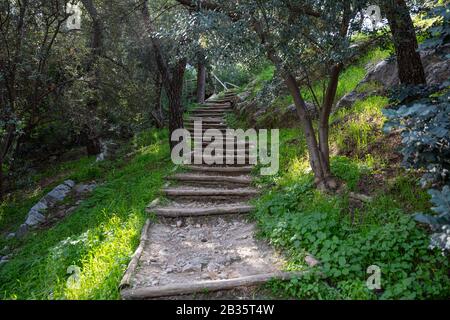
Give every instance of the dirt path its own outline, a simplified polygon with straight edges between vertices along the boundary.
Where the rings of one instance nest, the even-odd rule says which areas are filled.
[[[292,274],[282,272],[284,261],[272,248],[262,241],[255,238],[256,227],[254,223],[247,220],[246,215],[254,209],[247,201],[257,196],[260,191],[251,186],[252,180],[250,174],[251,168],[246,155],[246,163],[226,166],[210,165],[185,165],[186,172],[176,174],[168,178],[170,185],[162,191],[169,200],[162,205],[149,208],[149,212],[158,216],[158,223],[147,222],[142,234],[141,243],[129,265],[121,284],[121,294],[123,299],[186,298],[254,298],[258,296],[258,292],[255,288],[273,278],[290,278]],[[202,120],[204,129],[218,129],[222,131],[227,128],[224,118],[225,113],[232,110],[233,93],[227,93],[223,99],[207,102],[204,106],[193,111],[190,119],[186,121],[185,127],[193,132],[193,120]],[[250,146],[246,145],[246,154]]]

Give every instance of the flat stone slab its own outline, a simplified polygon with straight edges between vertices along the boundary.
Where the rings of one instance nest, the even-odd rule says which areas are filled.
[[[160,224],[150,224],[144,233],[141,249],[137,262],[128,279],[132,279],[130,283],[126,283],[126,298],[130,298],[130,292],[140,292],[143,299],[147,291],[147,298],[175,294],[179,292],[185,294],[207,288],[214,290],[229,290],[235,287],[260,284],[274,277],[284,278],[286,274],[281,271],[285,262],[281,256],[265,242],[255,239],[256,226],[242,218],[215,217],[203,219],[196,224],[187,223],[183,220],[173,220],[173,224],[168,223]]]

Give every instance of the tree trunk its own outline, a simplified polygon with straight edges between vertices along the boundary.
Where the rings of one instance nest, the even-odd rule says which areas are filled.
[[[202,104],[205,102],[206,81],[206,69],[205,60],[203,56],[201,55],[198,62],[197,67],[197,103]]]
[[[382,3],[383,9],[387,17],[393,38],[397,58],[399,79],[402,84],[422,84],[426,83],[426,79],[420,55],[417,51],[418,45],[413,23],[409,13],[409,9],[404,0],[383,0]]]
[[[164,118],[161,101],[161,98],[163,90],[163,83],[161,77],[159,73],[156,73],[155,77],[155,99],[154,104],[151,108],[150,111],[150,115],[153,120],[154,120],[156,125],[159,129],[164,127]]]
[[[88,111],[91,115],[92,119],[90,119],[86,125],[86,135],[87,139],[86,144],[86,148],[88,155],[98,155],[101,151],[101,140],[100,135],[96,127],[96,123],[93,120],[97,112],[99,103],[98,90],[100,71],[97,65],[96,65],[103,50],[103,25],[96,8],[92,0],[82,0],[82,2],[90,16],[93,22],[92,27],[91,44],[90,42],[91,55],[87,63],[86,68],[86,73],[92,73],[93,80],[89,84],[90,88],[95,91],[94,97],[87,104]]]
[[[310,165],[315,176],[315,181],[318,186],[327,189],[327,179],[331,176],[328,163],[329,163],[329,154],[321,155],[318,143],[315,134],[312,122],[307,112],[306,104],[302,97],[294,76],[290,74],[285,74],[284,79],[286,85],[294,101],[298,115],[300,119],[308,148]]]
[[[327,174],[330,174],[330,167],[329,134],[329,119],[334,101],[336,96],[337,88],[339,79],[339,75],[343,65],[338,64],[331,68],[330,77],[326,90],[324,101],[322,107],[320,111],[318,135],[319,137],[319,147],[321,155]]]
[[[4,197],[4,183],[3,166],[3,158],[1,154],[0,155],[0,201],[2,201]]]
[[[183,117],[182,113],[183,111],[181,98],[182,98],[183,81],[187,60],[184,58],[179,60],[175,66],[171,69],[169,66],[168,61],[163,50],[159,39],[153,35],[154,27],[148,13],[148,6],[147,1],[144,1],[142,8],[142,12],[147,31],[149,33],[157,65],[162,78],[164,86],[169,102],[169,141],[171,149],[177,144],[171,141],[171,136],[174,130],[181,128],[183,128]]]
[[[172,80],[170,84],[166,88],[166,90],[169,102],[169,131],[170,137],[176,129],[183,128],[183,108],[181,99],[182,99],[183,80],[187,61],[186,59],[181,59],[173,69],[171,78]],[[171,150],[176,144],[176,142],[172,142],[170,138],[170,142]]]

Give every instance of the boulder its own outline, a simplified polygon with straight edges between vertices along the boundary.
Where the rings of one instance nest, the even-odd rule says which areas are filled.
[[[56,187],[46,195],[37,203],[31,208],[26,218],[25,225],[29,227],[34,227],[45,222],[46,219],[44,215],[45,211],[49,208],[54,206],[58,202],[64,200],[68,194],[72,189],[75,185],[75,182],[71,180],[68,180],[61,184]]]
[[[450,64],[446,58],[450,52],[450,43],[432,50],[421,50],[420,53],[428,85],[441,84],[450,78]],[[397,63],[395,58],[388,58],[369,68],[366,76],[362,82],[375,81],[382,84],[386,89],[399,84],[398,71]]]

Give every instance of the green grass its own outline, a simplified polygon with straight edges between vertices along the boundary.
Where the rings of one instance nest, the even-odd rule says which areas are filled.
[[[144,210],[147,204],[157,197],[164,180],[164,176],[173,168],[166,139],[167,135],[153,132],[140,137],[136,142],[138,147],[135,157],[121,166],[112,166],[104,172],[104,184],[98,187],[89,198],[85,200],[75,212],[50,229],[33,232],[23,240],[10,244],[15,247],[14,258],[8,263],[0,267],[0,297],[7,299],[115,299],[119,298],[118,285],[132,253],[137,245],[141,229],[147,217]],[[67,284],[70,274],[67,269],[71,266],[77,266],[81,269],[79,286],[72,286]],[[84,176],[82,168],[73,174]],[[145,141],[152,143],[148,146]]]
[[[414,211],[429,208],[428,198],[423,190],[417,187],[417,179],[408,175],[397,176],[393,181],[387,183],[387,189],[372,190],[375,194],[372,202],[356,206],[350,201],[346,193],[331,195],[320,192],[313,187],[312,175],[303,169],[299,169],[295,179],[283,179],[284,175],[295,176],[294,172],[284,173],[275,182],[275,186],[256,202],[257,209],[254,215],[260,227],[260,235],[268,239],[272,244],[285,252],[288,259],[287,268],[291,270],[308,270],[303,258],[309,253],[316,257],[322,263],[307,276],[287,282],[271,282],[270,287],[275,295],[287,298],[310,299],[421,299],[446,298],[450,291],[449,260],[437,250],[433,251],[428,249],[429,235],[414,222],[411,215]],[[354,190],[363,175],[371,174],[371,168],[359,161],[344,157],[336,157],[331,160],[333,174],[347,183],[348,190]],[[378,265],[382,271],[382,289],[378,291],[369,290],[365,285],[368,275],[365,270],[372,265]],[[292,153],[282,153],[281,158],[290,158]]]
[[[358,84],[363,80],[366,74],[366,66],[370,64],[374,64],[388,57],[390,54],[390,50],[383,50],[379,48],[375,48],[363,56],[355,63],[349,66],[341,72],[338,85],[335,101],[337,101],[345,95],[355,89]],[[312,85],[316,98],[322,103],[323,95],[323,81],[318,81]],[[301,92],[306,101],[313,102],[314,100],[312,93],[304,87]]]

